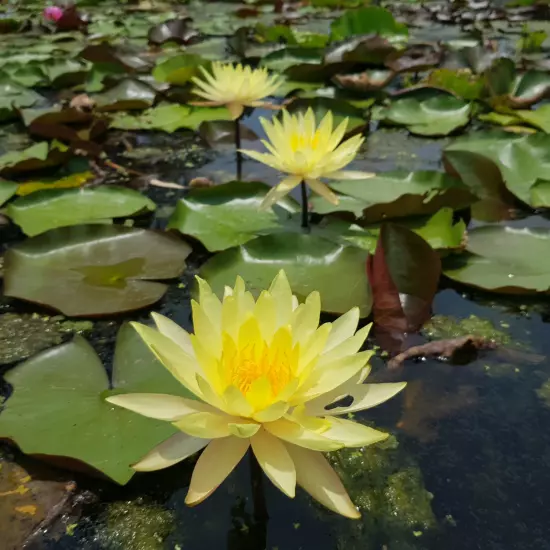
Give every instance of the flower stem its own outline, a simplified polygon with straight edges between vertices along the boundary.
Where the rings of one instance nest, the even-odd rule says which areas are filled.
[[[241,116],[235,120],[235,135],[236,157],[236,177],[237,181],[242,181],[242,153],[239,151],[241,147],[241,137],[240,124]]]
[[[307,190],[305,181],[302,180],[301,185],[300,183],[301,189],[302,211],[302,222],[301,227],[309,231],[309,222],[308,201]]]

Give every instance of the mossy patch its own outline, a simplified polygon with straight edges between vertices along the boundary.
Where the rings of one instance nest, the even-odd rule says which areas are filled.
[[[452,316],[434,315],[424,326],[422,331],[425,336],[431,340],[436,340],[454,338],[471,335],[481,337],[497,345],[509,345],[511,342],[511,338],[507,332],[497,329],[490,320],[480,318],[474,315],[467,318],[461,319]]]

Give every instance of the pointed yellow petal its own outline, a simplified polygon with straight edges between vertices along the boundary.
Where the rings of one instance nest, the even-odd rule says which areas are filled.
[[[226,105],[233,120],[235,120],[239,118],[242,114],[244,110],[244,108],[243,104],[237,103],[229,103]]]
[[[221,327],[214,325],[206,313],[203,307],[194,300],[191,300],[192,312],[193,318],[194,334],[204,349],[213,357],[217,359],[221,357],[222,348]]]
[[[292,460],[284,444],[278,439],[266,431],[262,429],[251,440],[252,449],[258,462],[267,476],[277,488],[291,498],[295,497],[296,475],[295,467]]]
[[[212,494],[218,486],[222,483],[244,456],[250,445],[249,440],[235,437],[226,437],[228,438],[218,439],[213,441],[208,445],[199,458],[193,472],[188,492],[185,501],[187,505],[192,506],[199,504]]]
[[[263,424],[263,427],[274,436],[294,444],[300,446],[318,451],[333,451],[343,447],[343,444],[334,441],[326,438],[322,435],[310,430],[305,429],[303,426],[286,418],[282,418],[276,421]]]
[[[305,368],[310,365],[312,361],[316,360],[317,358],[325,348],[328,337],[332,329],[331,323],[325,323],[319,327],[305,345],[301,346],[302,352],[300,356],[298,373],[303,373]]]
[[[360,519],[360,514],[350,499],[341,481],[323,455],[317,452],[286,444],[287,450],[295,465],[298,484],[319,502],[331,510],[351,519]]]
[[[236,416],[248,417],[253,413],[253,408],[239,389],[233,385],[228,386],[223,395],[225,403],[225,410]]]
[[[310,294],[306,299],[305,303],[293,312],[291,321],[293,341],[303,344],[310,338],[318,327],[321,308],[321,298],[319,293],[315,291]]]
[[[324,394],[306,404],[306,409],[308,414],[316,416],[331,415],[341,415],[368,409],[376,406],[390,399],[405,388],[406,382],[398,383],[358,384],[344,389],[348,391],[340,391],[337,395],[329,394]],[[352,405],[332,408],[328,411],[325,407],[350,395],[353,399]]]
[[[185,433],[199,438],[212,439],[227,437],[231,433],[227,423],[234,421],[235,417],[209,412],[198,412],[186,416],[173,423],[174,426]]]
[[[166,468],[175,464],[185,459],[194,454],[206,446],[211,441],[207,439],[196,438],[180,432],[175,434],[157,446],[146,455],[138,462],[131,467],[135,470],[142,472],[154,471]]]
[[[324,353],[326,353],[344,341],[353,336],[357,328],[360,315],[359,308],[355,307],[332,323],[332,329],[325,346]]]
[[[285,272],[281,270],[274,279],[270,287],[269,291],[273,298],[276,305],[276,326],[281,327],[289,324],[292,311],[292,292]]]
[[[253,381],[245,397],[255,411],[262,410],[268,407],[273,401],[272,389],[270,381],[264,376],[263,376]]]
[[[257,412],[253,413],[252,418],[257,421],[261,423],[270,422],[280,419],[287,411],[289,407],[288,403],[284,401],[279,401],[274,403],[265,409]]]
[[[332,204],[337,205],[339,204],[339,199],[337,195],[324,183],[317,179],[313,179],[307,178],[306,183],[310,188],[325,199]]]
[[[330,428],[323,433],[324,436],[339,442],[343,444],[347,447],[360,447],[370,445],[381,441],[387,439],[389,434],[382,432],[356,422],[339,418],[326,417],[330,424]]]
[[[261,209],[266,209],[273,205],[286,195],[299,184],[302,180],[301,176],[293,175],[286,177],[282,180],[274,187],[270,190],[262,202],[260,206]]]
[[[262,425],[253,422],[247,423],[240,422],[240,423],[228,423],[229,429],[231,434],[237,437],[244,438],[250,438],[254,436],[258,432]]]
[[[215,412],[214,408],[204,403],[197,401],[167,394],[131,393],[129,394],[121,394],[108,397],[105,400],[110,403],[124,408],[150,418],[172,422],[182,418],[186,415],[198,412]]]
[[[333,348],[329,351],[322,354],[318,366],[319,367],[347,356],[357,353],[364,343],[371,329],[372,323],[369,324],[361,329],[354,335]]]
[[[221,330],[221,317],[222,305],[219,299],[213,291],[208,283],[200,277],[196,276],[199,287],[199,303],[210,321],[218,330]]]
[[[262,291],[255,305],[254,314],[258,322],[262,337],[268,345],[270,343],[276,328],[276,305],[272,295],[266,291]]]
[[[173,321],[166,317],[154,312],[150,314],[159,332],[170,338],[182,348],[185,353],[192,356],[194,354],[189,333]]]

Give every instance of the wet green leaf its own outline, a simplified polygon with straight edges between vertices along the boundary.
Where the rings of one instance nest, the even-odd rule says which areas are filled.
[[[432,71],[428,77],[422,82],[430,86],[440,88],[452,93],[465,100],[471,101],[479,99],[482,95],[484,87],[484,83],[478,75],[474,75],[470,70],[466,69],[453,70],[444,68]]]
[[[31,237],[55,228],[129,216],[144,210],[154,211],[156,205],[149,199],[140,193],[128,188],[113,186],[97,187],[99,188],[41,190],[20,198],[9,204],[7,214],[13,222],[20,226],[25,234]]]
[[[444,275],[456,281],[494,292],[518,294],[539,292],[550,293],[550,256],[548,252],[550,245],[550,230],[546,228],[521,228],[497,226],[476,227],[469,231],[467,249],[468,253],[447,258],[444,264]]]
[[[175,212],[170,219],[168,226],[197,239],[210,251],[224,250],[233,246],[244,244],[259,235],[282,229],[290,214],[300,210],[297,202],[288,197],[278,203],[276,208],[261,212],[258,208],[270,187],[260,182],[231,182],[209,188],[191,190],[186,196],[178,201]]]
[[[335,243],[310,234],[289,233],[259,237],[243,245],[221,252],[206,262],[200,270],[200,275],[208,281],[219,295],[223,295],[224,285],[233,285],[237,276],[243,277],[249,289],[257,296],[267,287],[281,268],[285,270],[295,294],[302,300],[315,289],[321,293],[323,311],[334,313],[343,313],[355,306],[360,308],[361,316],[365,317],[369,314],[371,306],[371,294],[365,270],[367,252],[358,248]]]
[[[318,81],[323,81],[336,71],[322,64],[322,52],[318,49],[298,47],[288,47],[270,53],[261,59],[260,65],[271,70],[280,72],[285,74],[288,79],[300,80],[305,82]]]
[[[350,211],[367,223],[371,223],[386,219],[399,218],[414,215],[432,214],[444,206],[458,209],[467,207],[477,199],[465,184],[459,180],[438,172],[424,171],[409,172],[397,171],[384,173],[366,180],[331,182],[330,187],[340,193],[340,204],[336,206],[317,196],[310,198],[315,211],[322,214],[339,211]]]
[[[348,10],[340,17],[334,20],[331,25],[331,40],[340,40],[357,35],[376,34],[397,40],[404,40],[408,35],[408,30],[405,24],[397,22],[389,10],[380,7],[371,6],[353,10]]]
[[[122,113],[115,115],[112,120],[110,126],[114,128],[126,130],[162,130],[170,133],[183,128],[195,130],[199,128],[200,124],[206,121],[223,120],[231,120],[232,118],[226,107],[196,107],[185,105],[171,104],[169,105],[162,105],[146,111],[140,115],[136,116],[129,115]]]
[[[489,197],[506,198],[505,193],[511,193],[527,204],[531,204],[531,188],[537,179],[546,179],[550,170],[550,136],[540,133],[527,136],[512,135],[507,132],[477,132],[469,136],[458,139],[444,150],[444,163],[448,172],[461,178],[464,183],[470,187],[475,194],[482,198]]]
[[[278,43],[282,41],[291,46],[299,46],[309,48],[323,48],[328,43],[328,35],[310,32],[304,32],[290,27],[286,25],[278,25],[268,26],[260,23],[255,26],[256,38],[261,41],[272,42]]]
[[[471,104],[467,103],[462,100],[450,95],[438,95],[425,99],[413,97],[405,97],[393,100],[390,106],[381,111],[381,119],[387,123],[406,126],[411,133],[426,136],[445,136],[465,126],[469,123],[471,111]]]
[[[132,79],[125,79],[109,90],[93,97],[99,111],[114,111],[137,110],[145,109],[152,106],[156,97],[156,91],[148,85],[140,81]]]
[[[65,467],[81,463],[85,464],[120,484],[126,484],[134,474],[131,466],[161,442],[177,432],[170,423],[153,420],[112,405],[104,401],[104,397],[110,390],[109,380],[101,361],[92,347],[78,335],[73,341],[46,351],[17,366],[5,375],[5,379],[15,388],[0,416],[0,437],[12,440],[26,454],[46,457],[53,462],[57,459]],[[131,326],[125,324],[118,333],[113,372],[113,390],[119,393],[154,391],[191,397],[156,359]]]
[[[48,167],[57,165],[64,161],[68,155],[67,147],[57,142],[52,142],[51,146],[48,142],[39,142],[22,151],[17,151],[8,153],[0,157],[0,174],[7,174],[18,173],[42,169]]]
[[[18,188],[18,184],[4,180],[0,179],[0,207],[15,194]]]
[[[19,85],[12,82],[0,82],[0,122],[4,122],[12,118],[17,118],[16,109],[22,108],[31,106],[44,100],[44,98],[38,94]]]
[[[185,259],[191,250],[188,245],[168,235],[146,230],[116,225],[83,225],[56,229],[29,239],[10,248],[5,255],[4,291],[6,295],[46,305],[70,316],[104,315],[138,309],[157,302],[164,294],[168,286],[155,281],[178,277],[185,267]]]
[[[152,73],[154,78],[160,82],[164,82],[175,85],[183,85],[189,82],[193,77],[202,75],[198,68],[203,67],[208,68],[211,62],[197,55],[182,54],[167,59],[157,64]]]

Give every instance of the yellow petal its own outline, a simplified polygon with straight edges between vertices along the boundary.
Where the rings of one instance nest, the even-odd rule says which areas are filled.
[[[239,423],[229,423],[228,426],[231,434],[237,437],[244,438],[250,438],[254,436],[258,432],[261,427],[260,424],[252,422],[248,423],[241,422]]]
[[[318,358],[318,357],[325,348],[328,337],[332,329],[331,323],[325,323],[318,328],[306,344],[300,348],[303,350],[300,356],[298,373],[303,373],[305,368]]]
[[[166,468],[183,460],[194,454],[206,446],[211,441],[207,439],[196,438],[180,432],[175,434],[157,446],[146,455],[138,462],[131,467],[135,470],[143,472],[154,471]]]
[[[269,191],[260,205],[260,209],[267,209],[277,202],[302,182],[302,176],[290,175],[281,180],[278,184]],[[279,169],[278,163],[271,163],[271,165],[277,169]]]
[[[234,103],[227,103],[226,106],[233,120],[235,120],[239,118],[242,114],[244,110],[244,106],[242,104]]]
[[[271,384],[267,377],[263,376],[253,381],[246,395],[246,399],[255,411],[262,410],[268,407],[273,401],[273,397]]]
[[[264,472],[274,485],[284,493],[291,498],[295,497],[296,474],[295,468],[292,460],[284,444],[278,439],[263,429],[262,428],[251,440],[251,445],[255,456]]]
[[[229,431],[228,423],[234,421],[235,417],[207,412],[198,412],[186,416],[173,423],[174,426],[183,432],[190,435],[201,438],[210,439],[221,438],[229,436],[231,432]]]
[[[363,345],[371,329],[372,323],[362,328],[353,336],[344,341],[327,352],[326,348],[320,359],[318,366],[320,367],[325,364],[335,361],[344,357],[352,355],[358,352]]]
[[[254,315],[258,322],[262,337],[268,345],[270,343],[276,328],[276,305],[272,295],[266,291],[262,291],[255,305],[254,311]]]
[[[208,445],[199,458],[193,472],[188,492],[185,501],[186,505],[193,506],[199,504],[212,494],[218,486],[222,483],[244,456],[250,445],[249,440],[233,437],[226,437],[228,438],[217,439],[213,441]]]
[[[150,418],[172,422],[182,418],[183,416],[198,412],[205,412],[216,413],[215,409],[205,403],[177,396],[167,394],[139,393],[132,393],[128,394],[121,394],[108,397],[105,400],[110,403],[137,413]]]
[[[306,299],[305,303],[300,305],[293,313],[291,318],[292,334],[293,341],[303,344],[310,338],[318,327],[321,308],[321,298],[319,292],[314,291]]]
[[[221,357],[222,348],[221,327],[213,324],[206,313],[203,307],[194,300],[191,301],[193,320],[194,334],[203,347],[203,348],[207,350],[211,356],[217,359]]]
[[[277,420],[283,416],[287,411],[289,407],[288,403],[283,401],[279,401],[274,403],[268,407],[260,411],[253,413],[252,418],[257,421],[261,423],[270,422]]]
[[[221,317],[222,305],[218,297],[214,293],[208,283],[200,277],[196,276],[199,287],[199,301],[200,305],[213,325],[219,330],[221,330]]]
[[[353,356],[344,358],[324,367],[323,369],[314,370],[292,398],[292,403],[295,404],[306,402],[339,386],[348,380],[360,371],[368,361],[374,352],[362,352]]]
[[[196,361],[195,357],[185,353],[181,347],[170,338],[162,334],[156,330],[143,324],[132,322],[131,324],[151,350],[172,375],[189,390],[196,395],[201,396],[199,389],[196,382],[196,374],[200,369]]]
[[[360,315],[359,308],[355,307],[350,310],[332,323],[332,329],[325,346],[324,353],[329,351],[352,336],[353,336],[357,328]]]
[[[238,416],[248,417],[253,413],[253,408],[239,389],[233,385],[229,385],[226,389],[223,395],[225,403],[225,409],[231,414]]]
[[[298,484],[319,502],[331,510],[351,519],[360,519],[360,514],[350,499],[341,481],[323,455],[317,452],[286,444],[287,450],[295,465]]]
[[[274,436],[299,446],[318,451],[333,451],[343,447],[344,445],[326,438],[322,435],[310,430],[305,429],[303,426],[286,418],[282,418],[276,421],[263,424],[263,427]]]
[[[356,422],[339,418],[326,417],[330,424],[330,428],[323,433],[324,436],[339,442],[343,444],[347,447],[360,447],[370,445],[386,439],[390,435],[382,432]]]
[[[269,291],[273,298],[276,306],[276,326],[279,327],[289,325],[292,311],[292,292],[285,272],[281,270],[274,279],[270,287]]]
[[[362,384],[357,384],[348,387],[336,394],[324,394],[306,404],[306,409],[308,414],[316,416],[329,415],[340,415],[360,411],[374,407],[390,399],[405,388],[406,382],[398,383]],[[349,396],[353,397],[353,401],[351,405],[332,408],[328,410],[325,408],[335,402]]]
[[[173,321],[166,317],[154,312],[151,315],[159,332],[170,338],[182,348],[185,353],[192,356],[194,353],[189,333]]]
[[[334,205],[339,205],[339,199],[337,195],[325,184],[319,180],[315,179],[307,178],[306,183],[312,190],[324,198],[329,202]]]

